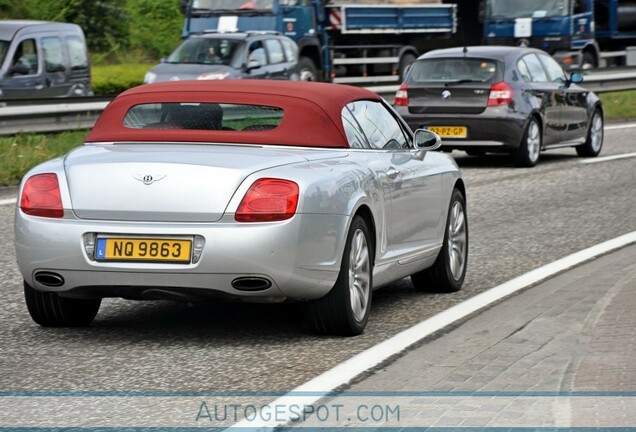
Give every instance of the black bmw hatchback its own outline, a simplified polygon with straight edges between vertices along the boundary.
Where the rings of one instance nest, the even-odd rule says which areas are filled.
[[[480,155],[489,152],[511,154],[516,166],[531,167],[537,164],[541,150],[572,146],[580,157],[596,157],[602,149],[604,120],[602,104],[596,94],[579,86],[583,76],[576,73],[568,76],[555,60],[543,51],[532,48],[481,46],[430,51],[419,57],[410,69],[395,98],[396,109],[413,129],[427,128],[442,136],[443,148],[463,150],[472,155]]]

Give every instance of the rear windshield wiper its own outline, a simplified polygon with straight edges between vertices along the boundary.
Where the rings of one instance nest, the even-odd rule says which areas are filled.
[[[443,84],[447,87],[450,86],[465,83],[467,83],[484,82],[480,80],[466,79],[460,79],[460,80],[445,82],[445,84]]]

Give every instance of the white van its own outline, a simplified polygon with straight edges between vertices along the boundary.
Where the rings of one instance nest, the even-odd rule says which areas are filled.
[[[81,28],[76,24],[21,20],[0,20],[0,100],[87,96],[93,95],[87,49],[84,34]]]

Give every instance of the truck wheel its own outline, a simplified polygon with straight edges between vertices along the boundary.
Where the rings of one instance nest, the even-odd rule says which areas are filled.
[[[306,323],[311,330],[321,334],[334,334],[352,336],[361,334],[367,323],[371,306],[372,292],[373,252],[370,241],[370,234],[364,219],[359,216],[354,216],[346,241],[340,271],[336,283],[328,294],[321,298],[306,303],[305,314]]]
[[[300,79],[300,81],[318,81],[318,76],[317,69],[312,59],[308,57],[301,57],[298,64]]]
[[[582,70],[588,70],[597,68],[598,66],[596,58],[591,52],[587,51],[583,53],[582,65],[581,66]]]
[[[94,319],[100,307],[101,299],[77,299],[60,297],[57,293],[45,292],[37,291],[24,281],[24,292],[27,308],[34,322],[45,327],[75,327],[88,326]]]
[[[406,77],[406,73],[408,72],[409,66],[413,64],[416,60],[416,56],[412,54],[408,53],[406,53],[401,57],[399,65],[399,73],[400,81],[402,82],[404,81]]]
[[[575,147],[579,157],[595,157],[599,155],[602,149],[604,134],[604,126],[603,115],[599,109],[595,109],[594,113],[591,120],[587,135],[586,142],[583,144]]]

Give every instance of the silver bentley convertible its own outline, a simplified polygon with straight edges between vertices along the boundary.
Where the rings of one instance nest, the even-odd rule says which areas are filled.
[[[441,141],[434,133],[421,129],[414,133],[380,96],[364,89],[323,83],[239,80],[231,83],[210,81],[175,82],[145,85],[124,92],[109,104],[82,145],[61,158],[51,160],[32,169],[22,181],[15,221],[16,255],[23,278],[26,304],[33,320],[42,326],[84,326],[94,321],[102,298],[201,300],[214,296],[262,302],[296,301],[303,308],[307,326],[317,333],[360,335],[368,321],[373,290],[409,276],[416,290],[444,292],[459,291],[465,278],[468,246],[465,186],[454,160],[436,151]]]

